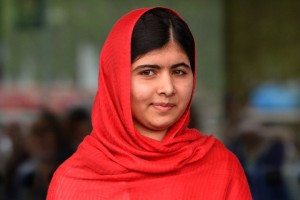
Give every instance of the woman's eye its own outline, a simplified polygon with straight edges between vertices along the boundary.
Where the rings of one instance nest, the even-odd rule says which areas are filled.
[[[145,75],[150,76],[155,74],[153,70],[145,70],[139,73],[142,75]]]
[[[183,75],[187,74],[185,71],[181,70],[176,70],[175,69],[174,74],[179,75]]]

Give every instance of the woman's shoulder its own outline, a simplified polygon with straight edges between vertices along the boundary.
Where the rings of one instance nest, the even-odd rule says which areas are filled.
[[[244,172],[238,159],[235,154],[230,151],[224,144],[222,141],[213,136],[210,136],[206,135],[203,137],[211,138],[209,139],[214,140],[213,143],[212,147],[210,149],[199,163],[199,166],[204,166],[205,169],[207,169],[213,173],[225,174],[229,174],[233,175],[237,174],[239,177],[239,174],[244,174]]]
[[[227,198],[230,199],[236,199],[241,197],[241,199],[251,199],[251,196],[246,176],[244,170],[241,165],[239,160],[236,155],[229,150],[220,140],[216,139],[215,144],[213,150],[212,148],[211,163],[212,168],[214,168],[213,174],[215,174],[221,177],[227,177],[228,181],[228,185]]]
[[[57,169],[53,175],[48,189],[47,200],[58,199],[81,199],[76,197],[78,197],[79,193],[77,192],[81,191],[85,184],[89,181],[88,178],[89,178],[88,173],[92,170],[86,169],[82,166],[81,162],[77,162],[80,157],[78,157],[76,151],[72,156],[63,162]]]
[[[214,154],[215,154],[216,157],[225,159],[226,161],[228,158],[228,161],[237,161],[237,158],[234,153],[229,150],[222,141],[216,138],[214,138],[215,142],[214,143],[214,148],[212,149]]]

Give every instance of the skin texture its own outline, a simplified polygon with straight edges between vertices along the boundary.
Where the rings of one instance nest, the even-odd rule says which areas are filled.
[[[176,42],[171,41],[162,48],[151,51],[140,57],[133,62],[131,68],[131,107],[134,125],[137,130],[143,135],[159,141],[162,141],[169,128],[180,118],[186,109],[190,101],[193,88],[193,74],[191,69],[189,60],[186,54]]]

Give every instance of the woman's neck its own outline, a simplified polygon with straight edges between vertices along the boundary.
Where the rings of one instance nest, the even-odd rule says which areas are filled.
[[[156,130],[158,131],[154,130],[152,131],[146,130],[142,130],[138,128],[136,129],[138,130],[140,134],[144,136],[158,141],[162,141],[167,132],[167,130]]]

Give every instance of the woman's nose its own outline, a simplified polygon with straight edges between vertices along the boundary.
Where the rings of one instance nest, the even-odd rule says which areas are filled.
[[[174,81],[171,76],[171,75],[167,74],[169,75],[163,75],[161,76],[158,84],[159,84],[158,87],[158,94],[160,95],[164,95],[168,97],[169,96],[173,96],[175,93]]]

